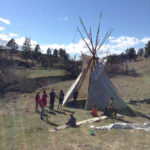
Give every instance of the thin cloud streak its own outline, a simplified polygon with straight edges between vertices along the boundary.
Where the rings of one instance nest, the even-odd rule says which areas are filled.
[[[4,23],[9,25],[10,23],[10,21],[6,19],[0,17],[0,21]]]
[[[5,27],[0,27],[0,31],[1,31],[5,30]]]

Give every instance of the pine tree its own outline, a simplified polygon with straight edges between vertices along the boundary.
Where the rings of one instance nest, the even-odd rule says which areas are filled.
[[[40,46],[41,45],[37,44],[34,49],[33,53],[33,57],[36,59],[38,59],[39,55],[40,57],[41,51],[40,53],[41,48],[40,50]]]
[[[31,57],[31,50],[32,52],[31,43],[31,39],[26,37],[26,38],[23,44],[22,49],[22,57],[28,61],[28,59],[32,58]]]
[[[11,48],[10,52],[11,56],[11,64],[13,61],[13,55],[15,51],[16,49],[17,51],[18,46],[14,39],[12,38],[9,42],[8,40],[7,46]]]

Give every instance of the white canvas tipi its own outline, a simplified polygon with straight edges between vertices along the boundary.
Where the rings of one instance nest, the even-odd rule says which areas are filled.
[[[97,52],[109,36],[113,30],[109,30],[102,41],[100,45],[99,42],[99,36],[100,22],[99,22],[96,39],[95,46],[93,46],[92,36],[91,27],[89,35],[81,19],[80,20],[85,32],[87,35],[90,42],[91,46],[87,43],[79,29],[78,27],[78,30],[87,46],[91,52],[92,56],[87,56],[89,55],[82,54],[82,71],[76,80],[70,88],[66,94],[64,99],[63,104],[64,105],[69,101],[71,100],[74,90],[78,90],[78,99],[85,99],[86,101],[85,109],[89,110],[90,109],[95,105],[96,105],[98,109],[103,110],[105,106],[109,106],[109,98],[113,96],[113,102],[116,109],[123,109],[127,107],[126,103],[123,100],[121,96],[106,74],[104,69],[104,65],[103,64],[97,56]]]

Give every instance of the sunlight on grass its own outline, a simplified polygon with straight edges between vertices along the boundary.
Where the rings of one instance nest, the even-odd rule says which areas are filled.
[[[100,126],[118,122],[141,123],[150,121],[148,118],[150,115],[150,104],[147,103],[131,104],[128,105],[137,113],[137,117],[132,117],[128,115],[124,116],[122,120],[113,119],[109,119],[89,124],[82,125],[77,128],[70,128],[63,130],[58,131],[54,133],[50,133],[49,130],[61,125],[65,124],[69,117],[69,113],[73,113],[77,120],[79,121],[91,118],[90,112],[82,109],[77,109],[68,107],[64,107],[62,111],[57,111],[58,99],[56,99],[54,111],[49,110],[49,97],[48,100],[47,106],[45,109],[47,116],[47,120],[42,121],[40,118],[40,112],[35,113],[35,102],[34,98],[37,91],[43,92],[43,87],[34,92],[30,93],[26,93],[18,94],[15,99],[8,102],[5,100],[0,100],[0,150],[67,150],[75,149],[86,150],[107,150],[111,149],[114,150],[118,149],[125,150],[129,149],[138,150],[144,149],[145,150],[149,150],[149,146],[150,134],[146,132],[142,131],[132,130],[116,130],[114,129],[109,131],[99,130],[94,130],[95,136],[90,136],[90,125]],[[135,67],[141,75],[137,77],[129,76],[118,76],[111,79],[123,97],[124,101],[128,103],[131,97],[135,99],[139,98],[140,99],[150,98],[150,84],[149,80],[150,74],[146,70],[149,70],[148,66],[147,61],[138,62],[135,66],[135,62],[129,63],[130,67]],[[66,93],[70,85],[75,81],[64,81],[51,84],[44,87],[47,91],[47,95],[54,87],[57,96],[61,88]],[[63,72],[52,72],[48,70],[33,70],[31,77],[37,77],[55,74],[59,75]],[[103,114],[99,111],[99,115]],[[145,69],[144,68],[140,69],[145,65]]]
[[[27,71],[21,70],[17,70],[15,71],[17,75],[18,74],[22,74],[22,75],[26,73],[28,79],[29,78],[38,78],[43,77],[58,76],[63,76],[67,75],[67,72],[65,70],[61,70],[59,69],[57,70],[25,70]]]

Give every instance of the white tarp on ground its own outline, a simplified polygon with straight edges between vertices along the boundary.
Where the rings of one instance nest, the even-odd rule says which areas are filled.
[[[90,126],[91,129],[105,130],[109,130],[113,128],[116,129],[132,129],[143,130],[147,132],[150,132],[150,122],[147,122],[143,124],[135,123],[116,123],[105,126],[96,126],[98,127],[94,126]]]

